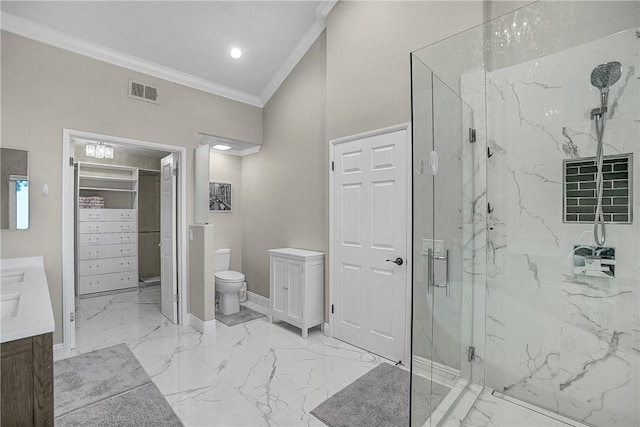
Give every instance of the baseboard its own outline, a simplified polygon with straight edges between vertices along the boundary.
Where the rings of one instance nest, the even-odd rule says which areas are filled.
[[[324,323],[322,327],[323,332],[325,336],[329,337],[333,337],[332,336],[330,325],[329,323]]]
[[[189,313],[189,325],[191,326],[200,332],[204,334],[215,334],[216,330],[216,320],[203,321],[193,314]]]
[[[68,358],[76,355],[76,351],[75,350],[67,351],[63,343],[60,343],[53,345],[53,360],[56,361]]]
[[[413,356],[412,363],[413,372],[418,375],[425,378],[433,378],[433,380],[449,387],[453,387],[457,382],[460,376],[460,370],[455,369],[419,356]]]
[[[257,294],[250,291],[247,291],[247,299],[248,301],[265,308],[269,309],[270,307],[270,299],[266,297]]]

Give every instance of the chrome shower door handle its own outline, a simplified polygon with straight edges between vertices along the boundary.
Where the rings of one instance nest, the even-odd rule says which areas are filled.
[[[433,291],[433,285],[434,281],[433,280],[434,276],[433,267],[434,266],[433,261],[433,249],[429,248],[427,252],[427,291],[430,295]]]
[[[450,288],[450,267],[449,265],[450,251],[447,249],[444,256],[433,256],[432,249],[429,249],[428,252],[430,260],[430,283],[431,287],[444,288],[446,293],[446,297],[450,297],[451,293]],[[445,283],[435,283],[435,275],[431,276],[433,269],[433,260],[445,261]]]

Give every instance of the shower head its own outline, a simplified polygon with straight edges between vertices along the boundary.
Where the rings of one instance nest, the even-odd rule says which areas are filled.
[[[603,114],[607,112],[609,88],[620,79],[622,72],[622,66],[620,62],[614,61],[604,64],[600,64],[594,68],[591,74],[591,82],[593,86],[600,89],[601,107],[591,111],[591,118],[598,117],[602,117]]]
[[[602,90],[606,88],[607,89],[614,84],[621,78],[622,66],[620,62],[610,62],[605,64],[601,64],[594,68],[591,74],[591,81],[592,85]]]

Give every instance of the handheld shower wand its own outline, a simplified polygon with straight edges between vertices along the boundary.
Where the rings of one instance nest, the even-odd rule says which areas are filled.
[[[608,97],[610,87],[618,81],[621,76],[622,66],[620,62],[610,62],[605,64],[601,64],[594,68],[591,74],[591,81],[592,85],[600,89],[600,96],[601,106],[591,111],[591,118],[595,123],[597,142],[598,142],[596,154],[597,173],[596,182],[597,202],[594,225],[594,237],[596,245],[603,246],[606,240],[606,232],[602,205],[603,191],[603,139],[606,121],[606,115],[608,108]]]

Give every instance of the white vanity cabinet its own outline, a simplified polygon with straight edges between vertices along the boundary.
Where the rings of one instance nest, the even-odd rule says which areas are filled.
[[[281,320],[301,328],[303,338],[307,338],[309,329],[323,323],[324,253],[292,248],[268,249],[270,260],[270,321]]]

